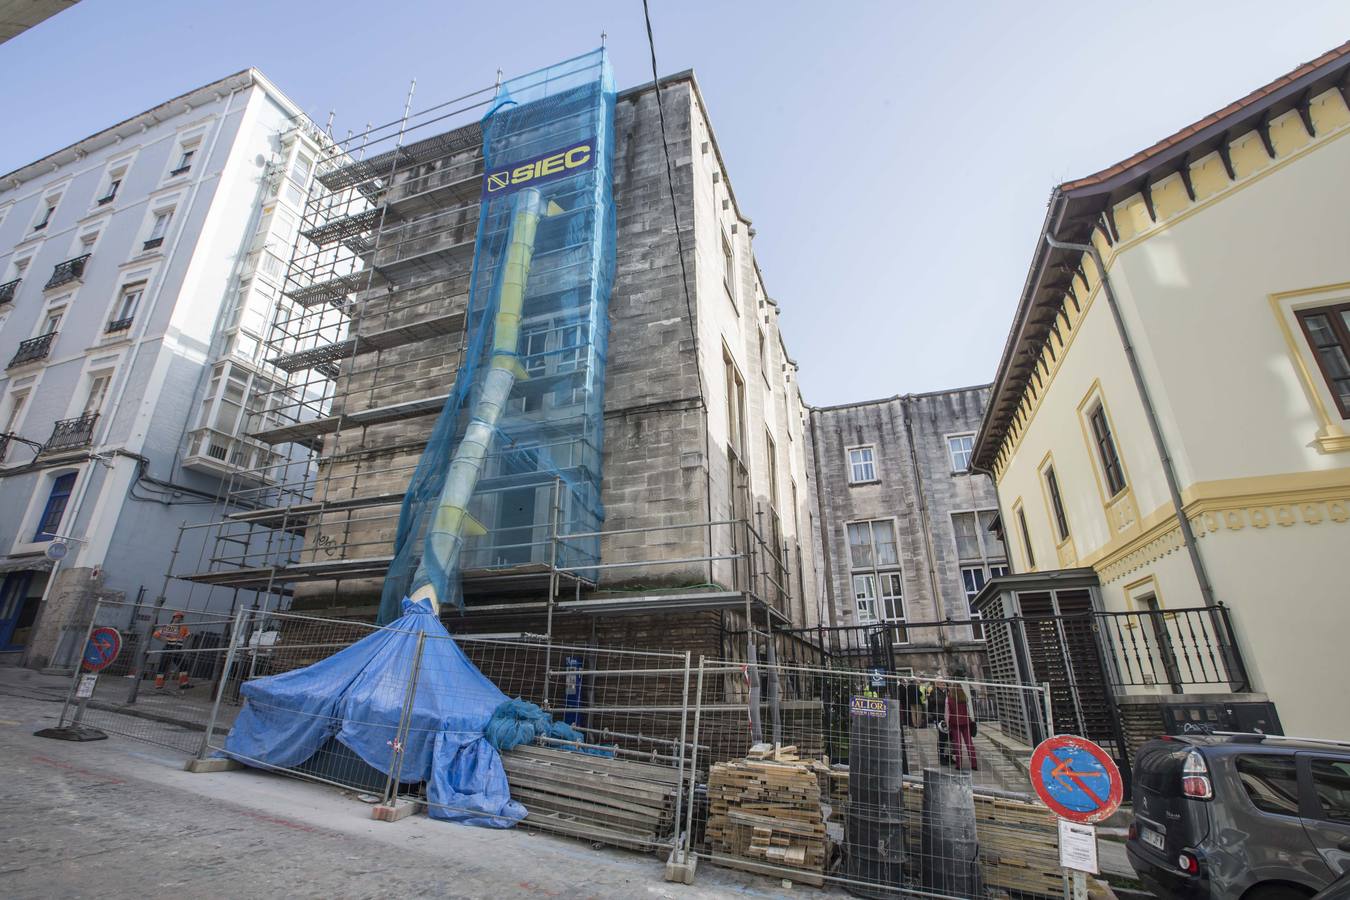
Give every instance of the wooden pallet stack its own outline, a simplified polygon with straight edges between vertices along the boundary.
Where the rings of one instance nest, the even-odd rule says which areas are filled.
[[[817,761],[799,759],[795,748],[762,744],[752,747],[747,758],[712,765],[708,783],[709,810],[705,837],[716,864],[781,877],[789,869],[793,879],[820,886],[828,854]]]
[[[674,816],[675,796],[680,787],[678,771],[671,767],[596,756],[562,749],[523,745],[501,755],[513,798],[525,806],[528,812],[524,826],[647,852],[668,843],[675,830]]]

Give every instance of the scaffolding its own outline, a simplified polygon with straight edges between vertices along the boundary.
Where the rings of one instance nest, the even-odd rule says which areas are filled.
[[[411,91],[400,118],[330,142],[315,169],[263,360],[286,379],[249,400],[247,438],[272,448],[260,466],[233,473],[213,522],[184,526],[168,576],[202,589],[253,593],[262,609],[321,608],[368,615],[390,566],[404,493],[470,349],[470,292],[484,174],[482,117],[502,89],[501,81],[413,113]],[[608,614],[635,610],[730,610],[763,627],[788,621],[790,569],[783,541],[743,506],[739,518],[677,523],[661,529],[611,529],[577,498],[573,469],[599,467],[599,437],[550,431],[544,413],[598,390],[586,353],[604,353],[603,335],[577,338],[574,324],[558,325],[555,273],[571,263],[566,248],[537,262],[522,324],[520,361],[528,376],[512,395],[512,421],[528,421],[542,437],[526,448],[509,441],[489,453],[478,494],[494,494],[505,513],[488,536],[469,542],[461,556],[463,590],[470,615],[484,624],[541,616],[551,636],[555,611]],[[666,567],[701,568],[708,582],[698,590],[616,591],[635,582],[624,575]],[[670,552],[703,541],[701,552]]]

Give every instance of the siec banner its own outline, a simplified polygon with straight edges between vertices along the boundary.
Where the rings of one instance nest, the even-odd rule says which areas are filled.
[[[505,196],[527,187],[534,187],[589,170],[595,166],[595,139],[590,138],[579,142],[506,165],[496,166],[484,174],[482,196],[484,200]]]

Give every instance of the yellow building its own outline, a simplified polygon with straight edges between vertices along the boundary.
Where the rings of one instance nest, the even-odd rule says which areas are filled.
[[[1119,718],[1136,736],[1195,717],[1232,728],[1263,722],[1292,734],[1350,739],[1350,491],[1350,49],[1349,42],[1116,165],[1055,188],[974,450],[977,465],[994,475],[1014,574],[979,598],[987,616],[1052,616],[1068,677],[1095,652]],[[1049,681],[1045,649],[1034,640],[1014,647],[1036,679]],[[1279,720],[1257,705],[1232,713],[1235,702],[1273,701]],[[1074,634],[1088,641],[1074,654]]]

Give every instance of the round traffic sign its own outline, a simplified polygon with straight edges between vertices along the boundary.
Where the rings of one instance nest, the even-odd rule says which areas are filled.
[[[120,634],[116,629],[109,626],[100,626],[91,631],[83,656],[83,666],[86,671],[99,672],[111,664],[120,652],[122,642]]]
[[[1074,822],[1092,824],[1109,817],[1120,805],[1123,798],[1123,782],[1116,764],[1103,748],[1091,741],[1074,735],[1059,735],[1045,740],[1034,749],[1030,764],[1031,782],[1037,796],[1060,817]]]

